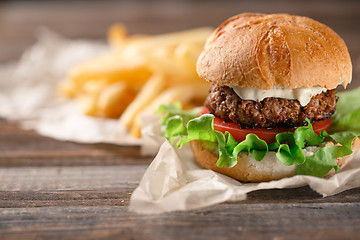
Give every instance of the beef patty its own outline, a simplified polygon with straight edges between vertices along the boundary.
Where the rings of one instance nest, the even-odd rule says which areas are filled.
[[[337,90],[329,90],[312,97],[309,103],[305,106],[301,106],[298,100],[294,100],[279,98],[275,98],[271,97],[259,102],[251,100],[242,100],[230,87],[214,85],[211,89],[209,95],[205,101],[205,105],[211,113],[227,122],[233,122],[239,124],[240,128],[253,127],[262,127],[266,128],[281,127],[296,127],[306,125],[306,117],[312,122],[326,119],[332,116],[336,108],[337,97],[335,94]]]

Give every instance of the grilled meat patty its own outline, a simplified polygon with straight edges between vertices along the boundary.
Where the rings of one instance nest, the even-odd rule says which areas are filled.
[[[205,101],[205,107],[207,107],[211,113],[227,122],[233,122],[239,124],[240,128],[253,127],[262,127],[266,128],[283,127],[291,128],[306,125],[306,117],[312,122],[326,119],[332,116],[335,112],[337,99],[336,90],[329,90],[312,97],[309,103],[305,106],[301,106],[298,100],[294,100],[279,98],[265,98],[263,101],[259,102],[251,100],[242,100],[229,86],[223,86],[213,85],[207,98]]]

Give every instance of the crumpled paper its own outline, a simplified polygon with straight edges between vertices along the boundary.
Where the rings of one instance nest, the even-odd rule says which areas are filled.
[[[108,48],[105,43],[86,40],[69,40],[57,34],[46,29],[40,29],[37,43],[24,53],[20,60],[16,63],[11,63],[0,66],[0,117],[16,122],[26,129],[34,130],[42,135],[51,137],[56,139],[87,143],[103,142],[124,145],[140,145],[141,141],[130,136],[124,126],[120,125],[118,121],[113,119],[105,119],[89,117],[82,114],[73,100],[66,99],[58,95],[56,88],[58,84],[65,76],[69,68],[80,61],[90,58],[105,52]]]
[[[349,164],[338,173],[327,179],[310,176],[304,176],[300,175],[275,181],[258,183],[242,183],[231,178],[211,170],[206,170],[197,164],[189,145],[186,145],[181,149],[174,148],[165,138],[160,137],[160,120],[153,120],[152,124],[148,124],[143,130],[142,134],[151,142],[153,147],[162,144],[156,157],[146,171],[138,187],[132,194],[129,207],[131,211],[147,214],[153,214],[171,211],[196,209],[209,206],[227,201],[237,201],[244,200],[249,192],[262,189],[277,189],[298,187],[308,185],[315,191],[324,197],[336,194],[352,188],[360,187],[360,151]]]

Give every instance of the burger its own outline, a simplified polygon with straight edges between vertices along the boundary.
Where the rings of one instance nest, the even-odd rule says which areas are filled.
[[[245,182],[253,182],[270,181],[301,174],[323,177],[336,172],[348,163],[360,146],[360,141],[356,133],[351,131],[331,132],[332,117],[335,112],[338,99],[336,89],[340,84],[345,88],[351,80],[352,68],[350,56],[345,43],[336,33],[327,26],[309,18],[284,14],[247,14],[235,15],[222,23],[210,36],[197,62],[197,71],[199,76],[210,83],[211,88],[199,115],[196,110],[183,111],[174,105],[162,108],[167,113],[163,121],[163,131],[165,136],[180,147],[189,141],[196,159],[201,166]]]

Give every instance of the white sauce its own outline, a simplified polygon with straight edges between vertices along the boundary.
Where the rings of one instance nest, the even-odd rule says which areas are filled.
[[[303,106],[307,105],[312,97],[327,90],[326,88],[317,87],[313,87],[309,88],[301,87],[293,89],[289,89],[281,87],[276,87],[269,90],[265,90],[261,89],[246,87],[242,88],[235,86],[230,86],[239,97],[245,100],[261,101],[266,98],[271,97],[289,99],[295,99],[299,101],[302,107]]]

